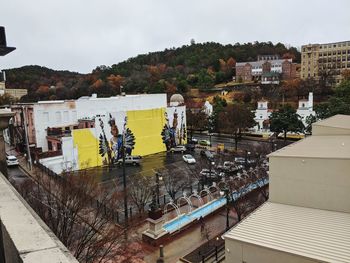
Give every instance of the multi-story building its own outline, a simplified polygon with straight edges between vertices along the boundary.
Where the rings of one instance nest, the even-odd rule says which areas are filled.
[[[261,56],[258,61],[248,62],[242,62],[236,63],[236,80],[245,82],[254,81],[262,81],[262,84],[278,84],[280,79],[291,79],[296,77],[296,64],[292,62],[292,59],[275,59],[267,60],[270,58],[276,58],[276,56]]]
[[[310,44],[302,46],[301,65],[301,78],[304,79],[310,78],[314,78],[318,80],[322,74],[327,72],[334,75],[336,83],[340,82],[342,78],[341,74],[344,69],[350,69],[350,41],[345,41],[343,42],[330,43],[322,44]]]

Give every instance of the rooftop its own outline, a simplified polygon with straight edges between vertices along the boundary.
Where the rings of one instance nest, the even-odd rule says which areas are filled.
[[[341,136],[317,136],[313,135],[315,136],[308,137],[303,140],[297,142],[289,145],[285,147],[270,154],[269,157],[293,157],[316,158],[341,159],[350,159],[350,136],[345,135]]]
[[[323,126],[332,127],[344,129],[350,129],[350,115],[341,115],[339,114],[317,122],[312,125]]]
[[[339,263],[350,262],[350,214],[316,209],[293,206],[268,202],[263,205],[255,212],[249,216],[224,235],[224,238],[248,243],[276,250],[294,254],[304,257],[325,262]]]

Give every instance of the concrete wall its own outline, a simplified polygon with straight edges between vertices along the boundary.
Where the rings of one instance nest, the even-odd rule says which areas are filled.
[[[320,261],[313,260],[303,257],[279,251],[261,247],[237,241],[232,240],[225,238],[225,263],[243,263],[241,262],[250,263],[273,263],[277,262],[284,263],[314,263]]]
[[[273,202],[299,206],[345,212],[350,212],[350,159],[334,159],[287,157],[277,157],[271,156],[269,160],[270,164],[270,195],[269,200]]]
[[[1,236],[2,244],[0,244],[4,249],[6,263],[78,263],[78,262],[41,220],[10,184],[0,172],[0,198]]]
[[[315,124],[312,124],[312,133],[314,136],[317,135],[350,135],[350,129],[341,128],[326,126],[318,125],[317,123],[313,123]]]

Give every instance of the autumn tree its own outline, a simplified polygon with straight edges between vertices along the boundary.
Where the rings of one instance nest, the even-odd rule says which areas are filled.
[[[237,151],[238,145],[238,141],[240,137],[242,131],[255,125],[254,115],[248,108],[241,104],[233,104],[235,105],[230,105],[226,107],[223,111],[219,113],[218,124],[219,130],[221,132],[233,135],[235,142],[235,148]]]
[[[187,129],[190,133],[190,137],[192,141],[193,133],[195,131],[205,131],[208,125],[208,117],[204,111],[193,112],[192,110],[188,109],[187,108],[186,115],[187,125]]]

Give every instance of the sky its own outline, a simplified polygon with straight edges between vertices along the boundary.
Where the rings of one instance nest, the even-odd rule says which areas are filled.
[[[189,45],[192,38],[196,43],[213,42],[224,44],[271,41],[299,47],[304,44],[313,43],[326,43],[350,40],[350,0],[344,0],[231,0],[71,0],[11,0],[2,2],[0,6],[0,26],[5,26],[7,42],[8,46],[16,47],[16,50],[6,56],[0,58],[0,70],[30,65],[39,65],[58,70],[68,70],[83,73],[88,73],[98,66],[103,65],[110,66],[141,54]]]

